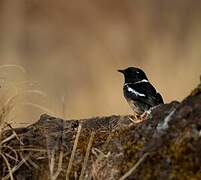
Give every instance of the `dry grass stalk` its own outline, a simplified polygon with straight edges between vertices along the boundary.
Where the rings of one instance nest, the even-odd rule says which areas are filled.
[[[0,144],[3,144],[7,142],[16,137],[15,134],[13,134],[9,136],[0,142],[2,143]]]
[[[20,161],[17,165],[12,168],[11,173],[14,174],[14,172],[18,170],[29,158],[29,155],[27,156]],[[2,178],[2,180],[6,180],[10,178],[10,174],[7,174],[6,176]]]
[[[54,170],[55,158],[54,154],[53,154],[50,164],[50,179],[52,180],[56,180],[62,170],[63,157],[64,153],[63,154],[63,149],[61,149],[59,156],[59,160],[57,169],[55,173],[52,171]]]
[[[48,151],[49,167],[50,175],[50,180],[53,175],[54,166],[55,160],[54,155],[55,157],[55,152],[53,149],[52,151]]]
[[[66,180],[69,180],[69,178],[73,162],[75,154],[75,153],[77,146],[79,138],[81,132],[82,126],[83,125],[79,124],[76,136],[74,143],[72,153],[71,151],[71,155],[67,169],[66,176]]]
[[[3,153],[0,153],[0,155],[4,160],[7,166],[9,172],[9,176],[11,180],[15,180],[14,179],[12,171],[11,166],[8,160]]]
[[[5,151],[9,149],[11,153],[12,152],[13,152],[15,156],[16,157],[12,157],[17,160],[18,160],[18,155],[16,150],[12,147],[8,145],[2,145],[1,148],[5,148],[6,150]],[[1,153],[4,153],[2,149]]]
[[[45,97],[47,97],[47,94],[40,90],[34,89],[27,89],[29,90],[21,91],[20,93],[21,95],[26,94],[34,94],[39,95]]]
[[[19,105],[23,105],[30,106],[34,107],[42,111],[43,112],[45,112],[51,115],[52,116],[57,116],[59,115],[55,113],[49,110],[49,109],[38,104],[27,102],[23,103],[19,103]]]
[[[102,149],[105,150],[106,150],[107,147],[112,138],[112,137],[111,133],[110,133],[107,138],[104,144]]]
[[[95,133],[96,132],[92,131],[89,141],[86,152],[84,159],[84,161],[82,165],[81,173],[79,179],[79,180],[83,180],[84,179],[84,175],[86,168],[89,157],[90,152],[92,145],[95,134]]]
[[[28,158],[27,161],[31,166],[32,164],[32,167],[36,168],[34,169],[39,169],[39,166],[30,158]]]
[[[7,153],[4,153],[4,155],[12,160],[14,160],[16,162],[19,160]]]
[[[145,160],[149,153],[145,153],[137,162],[131,169],[122,176],[119,180],[124,180],[128,178],[138,167],[141,163]]]
[[[35,148],[31,148],[27,147],[28,148],[24,147],[19,149],[15,149],[17,152],[22,151],[29,151],[42,152],[47,152],[47,150],[45,149],[41,149],[37,148],[39,149]]]
[[[27,72],[26,71],[22,66],[13,64],[5,64],[7,65],[2,65],[1,64],[0,69],[10,68],[14,68],[19,70],[23,73]]]
[[[21,144],[19,145],[24,145],[24,144],[20,139],[16,132],[15,131],[9,123],[6,123],[7,126],[11,129],[13,134],[19,142]]]

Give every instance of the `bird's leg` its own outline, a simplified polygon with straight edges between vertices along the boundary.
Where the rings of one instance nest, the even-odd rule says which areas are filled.
[[[150,112],[146,111],[140,116],[141,120],[142,121],[143,121],[147,119],[149,115],[149,113]]]
[[[146,111],[141,115],[141,119],[142,117],[143,121],[149,119],[153,118],[152,117],[152,113],[151,115],[152,109],[150,109]]]

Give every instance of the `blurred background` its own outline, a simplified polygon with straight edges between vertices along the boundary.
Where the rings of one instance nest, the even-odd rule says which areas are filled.
[[[17,91],[33,91],[37,93],[26,93],[16,98],[18,102],[15,107],[10,120],[18,124],[23,123],[32,123],[36,121],[41,113],[44,113],[46,109],[56,115],[67,119],[118,114],[127,114],[132,112],[123,97],[122,91],[123,77],[115,70],[131,66],[140,67],[145,71],[151,81],[163,95],[165,102],[169,102],[173,100],[182,100],[197,85],[201,71],[201,1],[183,0],[172,0],[166,1],[156,0],[152,1],[146,0],[74,0],[0,0],[0,74],[1,86],[0,93],[7,96]],[[19,66],[11,69],[10,64]]]

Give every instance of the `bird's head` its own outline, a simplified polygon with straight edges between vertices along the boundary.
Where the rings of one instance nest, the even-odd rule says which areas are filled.
[[[148,80],[146,75],[141,69],[133,67],[129,67],[123,70],[118,70],[118,72],[122,73],[124,75],[125,79],[125,83],[133,83],[143,80]]]

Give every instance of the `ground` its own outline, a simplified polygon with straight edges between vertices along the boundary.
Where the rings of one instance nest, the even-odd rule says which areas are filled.
[[[152,110],[150,117],[143,122],[134,124],[129,118],[131,116],[120,116],[98,117],[89,119],[75,120],[64,120],[44,114],[40,118],[36,123],[27,127],[5,130],[2,135],[0,158],[0,177],[22,180],[27,179],[39,180],[46,179],[96,179],[100,180],[105,179],[109,180],[122,179],[144,180],[149,179],[180,179],[185,180],[194,179],[192,180],[201,179],[201,84],[186,98],[181,102],[174,101],[168,104],[161,105]]]

